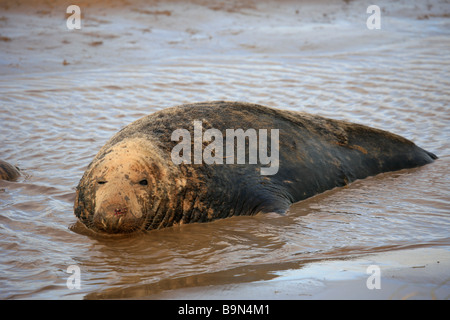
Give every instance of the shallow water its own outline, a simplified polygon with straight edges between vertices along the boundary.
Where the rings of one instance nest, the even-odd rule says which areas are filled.
[[[448,247],[450,243],[450,106],[450,53],[449,23],[447,17],[435,17],[429,20],[393,19],[409,25],[409,29],[398,28],[391,38],[404,37],[402,41],[370,46],[351,43],[327,50],[326,42],[316,50],[281,53],[271,53],[228,50],[233,45],[223,41],[223,52],[205,55],[198,46],[186,56],[177,46],[166,49],[171,53],[152,61],[124,60],[122,64],[109,64],[98,57],[99,67],[39,69],[39,58],[35,57],[35,68],[30,71],[6,72],[0,75],[0,157],[21,168],[23,175],[17,182],[0,181],[0,299],[134,298],[152,296],[173,289],[240,283],[273,279],[279,271],[299,268],[306,263],[332,258],[350,258],[361,254],[419,247]],[[206,100],[238,100],[287,109],[303,111],[378,127],[402,135],[439,156],[437,161],[424,167],[385,174],[355,182],[345,188],[335,189],[294,205],[286,216],[268,214],[251,217],[235,217],[206,224],[185,225],[128,237],[102,238],[73,231],[71,227],[76,221],[73,212],[74,190],[86,167],[103,144],[122,127],[149,113],[178,104]],[[69,290],[66,284],[70,264],[81,268],[81,290]],[[127,20],[127,25],[140,24],[138,20]],[[152,31],[155,38],[161,37],[157,30]],[[315,23],[303,27],[314,30]]]

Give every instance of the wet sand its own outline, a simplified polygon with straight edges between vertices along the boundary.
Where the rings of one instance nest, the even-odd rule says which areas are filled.
[[[416,34],[408,38],[408,30],[416,33],[416,27],[412,27],[410,23],[435,25],[436,36],[441,34],[440,27],[445,27],[449,8],[445,2],[433,1],[429,3],[402,1],[392,4],[388,1],[379,2],[382,16],[382,29],[370,31],[365,24],[368,17],[366,4],[358,1],[257,1],[146,1],[102,0],[93,4],[88,1],[75,1],[81,10],[81,30],[67,30],[66,21],[71,15],[66,13],[69,1],[19,1],[11,0],[2,2],[0,7],[4,9],[0,18],[2,53],[1,73],[32,72],[69,72],[87,68],[111,67],[131,64],[137,61],[144,64],[158,63],[159,59],[181,56],[202,63],[199,57],[214,56],[218,57],[260,55],[266,56],[277,55],[288,57],[318,53],[327,54],[343,53],[352,51],[371,50],[375,47],[393,46],[399,42],[414,42],[422,34]]]
[[[450,265],[450,257],[447,248],[413,249],[407,249],[390,252],[364,255],[356,258],[343,260],[329,260],[304,264],[296,268],[274,273],[274,278],[270,280],[228,285],[211,285],[186,289],[170,290],[158,295],[144,297],[148,299],[175,299],[200,300],[204,299],[237,300],[253,299],[271,300],[275,299],[290,300],[302,299],[339,300],[413,300],[446,300],[450,299],[448,270]],[[370,267],[379,266],[379,280],[372,279],[375,274]]]
[[[97,2],[39,1],[1,1],[0,6],[0,158],[20,168],[23,175],[15,182],[0,181],[0,299],[97,299],[108,298],[147,299],[448,299],[450,295],[450,211],[450,131],[449,90],[450,12],[448,1],[379,1],[382,19],[380,31],[367,29],[367,3],[362,1],[124,1],[105,0]],[[239,100],[357,122],[398,133],[439,156],[436,162],[421,168],[379,175],[295,204],[286,216],[237,217],[208,224],[183,226],[123,239],[101,239],[78,232],[73,211],[74,189],[87,165],[103,144],[122,127],[151,112],[178,104],[208,100]],[[81,30],[67,30],[67,5],[78,4],[82,11]],[[366,268],[373,263],[381,268],[381,289],[368,290]],[[69,290],[66,285],[68,265],[81,267],[81,290]]]

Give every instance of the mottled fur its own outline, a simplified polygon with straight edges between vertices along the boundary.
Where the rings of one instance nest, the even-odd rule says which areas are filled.
[[[346,185],[352,181],[383,172],[420,166],[431,162],[437,157],[418,147],[412,142],[395,134],[361,125],[329,119],[304,113],[275,109],[253,104],[221,101],[183,105],[162,110],[140,119],[122,129],[100,150],[79,183],[75,205],[75,215],[90,228],[110,232],[127,232],[162,228],[181,223],[204,222],[236,215],[251,215],[263,212],[285,212],[291,204],[332,188]],[[193,120],[202,120],[203,129],[216,128],[223,132],[227,129],[280,129],[279,170],[274,176],[260,175],[260,165],[239,164],[189,164],[174,165],[171,159],[171,151],[178,142],[170,140],[173,130],[182,128],[193,132]],[[149,182],[147,186],[136,186],[144,178]]]

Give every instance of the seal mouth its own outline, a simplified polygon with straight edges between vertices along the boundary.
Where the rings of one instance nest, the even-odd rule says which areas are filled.
[[[126,208],[118,208],[114,209],[114,216],[117,216],[115,217],[125,215],[128,211],[128,209]]]
[[[143,221],[142,217],[137,217],[127,208],[123,208],[117,207],[113,209],[106,211],[100,211],[93,215],[92,226],[97,230],[101,232],[112,233],[129,233],[134,232],[138,230],[142,227]]]

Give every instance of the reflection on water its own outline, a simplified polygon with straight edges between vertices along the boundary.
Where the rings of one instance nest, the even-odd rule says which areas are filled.
[[[301,267],[305,263],[322,259],[351,257],[363,253],[388,251],[403,248],[449,245],[450,209],[449,184],[450,158],[449,73],[448,54],[450,47],[448,35],[438,39],[431,30],[419,42],[343,53],[326,53],[300,56],[266,55],[201,57],[201,63],[194,58],[166,58],[149,65],[134,64],[69,72],[28,73],[0,76],[0,157],[21,168],[25,174],[18,182],[0,182],[0,298],[116,298],[154,295],[169,289],[196,287],[212,284],[228,284],[273,279],[277,271]],[[119,129],[140,117],[163,108],[182,103],[222,99],[252,102],[270,106],[315,113],[338,119],[344,119],[377,127],[403,135],[441,158],[434,163],[421,168],[384,174],[353,183],[349,187],[336,189],[294,205],[286,216],[262,215],[254,217],[236,217],[211,223],[187,225],[131,236],[106,238],[80,232],[73,214],[74,189],[86,167],[102,145]],[[82,282],[81,290],[69,291],[66,286],[68,265],[77,265],[81,268]]]

